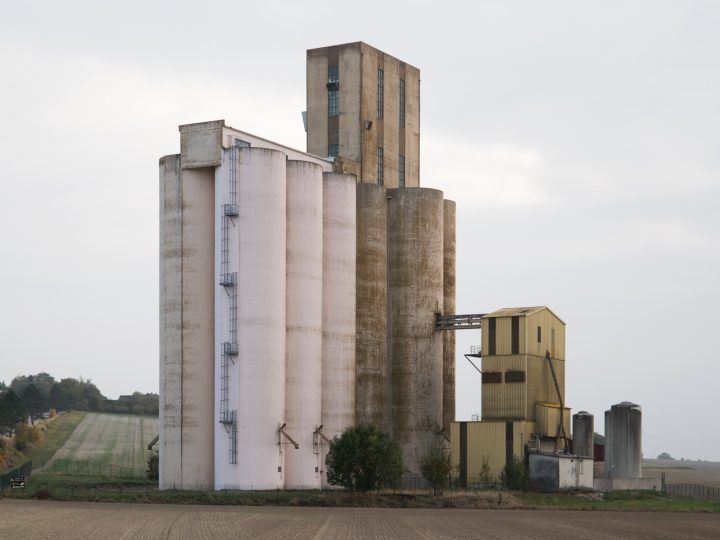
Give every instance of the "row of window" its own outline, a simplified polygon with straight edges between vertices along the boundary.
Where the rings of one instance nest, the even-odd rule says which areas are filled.
[[[327,85],[328,93],[328,116],[339,116],[339,70],[338,66],[328,66],[328,81]],[[381,69],[377,69],[377,119],[384,119],[384,71]],[[402,128],[405,123],[405,105],[406,101],[405,94],[405,79],[399,79],[399,123]]]
[[[381,147],[377,147],[376,153],[377,171],[377,184],[381,186],[384,185],[384,149]],[[401,154],[398,160],[398,183],[399,187],[405,187],[405,157]]]
[[[517,370],[509,370],[504,373],[505,383],[522,383],[526,381],[526,376],[525,371]],[[482,372],[482,383],[502,383],[503,377],[503,372]]]

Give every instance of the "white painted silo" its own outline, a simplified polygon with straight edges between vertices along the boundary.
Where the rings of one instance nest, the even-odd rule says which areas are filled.
[[[287,164],[287,322],[286,361],[286,432],[300,447],[296,449],[283,437],[283,451],[285,458],[285,488],[321,488],[320,461],[320,438],[315,432],[321,423],[322,378],[323,248],[323,182],[321,166],[311,162],[289,160]]]
[[[325,438],[331,439],[354,424],[355,406],[356,265],[356,178],[352,175],[323,173],[323,339],[322,432]],[[328,447],[323,439],[322,466],[325,470],[324,460]],[[327,478],[323,475],[324,485]]]
[[[237,200],[238,212],[224,223],[229,230],[230,271],[237,269],[236,284],[216,285],[216,403],[217,407],[215,437],[216,456],[215,479],[216,488],[271,489],[284,486],[283,465],[279,442],[279,428],[284,423],[285,407],[286,271],[286,156],[283,152],[261,148],[234,148],[223,152],[223,162],[216,172],[216,191],[231,192],[228,181],[233,160],[227,156],[236,155]],[[223,202],[217,200],[216,261],[218,281],[223,281]],[[227,415],[221,414],[222,389],[226,381],[228,389]],[[236,310],[234,316],[230,308],[234,290],[237,296]],[[237,321],[237,341],[233,342],[232,317]],[[223,363],[227,364],[227,372],[223,374]]]

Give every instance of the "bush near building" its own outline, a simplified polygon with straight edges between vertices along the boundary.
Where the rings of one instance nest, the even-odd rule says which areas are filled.
[[[326,461],[328,482],[332,485],[340,486],[352,491],[366,492],[396,485],[402,477],[404,470],[401,450],[396,442],[387,434],[373,424],[350,427],[339,436],[332,439]]]
[[[448,486],[449,476],[453,469],[450,454],[446,451],[440,448],[436,448],[431,450],[422,458],[420,466],[421,474],[433,490],[434,495],[443,493],[445,488]]]

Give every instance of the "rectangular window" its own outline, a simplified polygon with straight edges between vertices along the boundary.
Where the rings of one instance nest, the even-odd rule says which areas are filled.
[[[505,372],[505,383],[516,383],[520,382],[521,383],[526,381],[526,376],[524,371],[516,370],[509,370]]]
[[[542,339],[542,335],[541,328],[539,325],[537,328],[537,342],[540,343],[541,343]]]
[[[329,145],[328,146],[328,157],[338,157],[339,153],[339,145],[337,144],[331,144]]]
[[[378,69],[377,72],[377,119],[383,119],[384,103],[384,73],[382,69]]]
[[[482,383],[502,383],[502,372],[482,372]]]
[[[380,186],[384,185],[384,162],[383,164],[384,156],[384,152],[382,147],[377,147],[377,184]]]
[[[327,85],[328,95],[328,116],[339,116],[339,71],[338,66],[328,66],[328,81]]]
[[[399,187],[405,187],[405,157],[401,155],[399,157],[398,167],[399,181]]]
[[[400,127],[404,127],[405,121],[405,83],[404,79],[400,79],[399,84],[399,121]]]
[[[519,324],[520,316],[513,316],[511,319],[511,354],[515,355],[519,353],[520,333],[519,328]]]
[[[251,146],[250,143],[239,138],[234,138],[233,145],[235,147],[242,148]]]
[[[489,318],[488,321],[489,333],[488,337],[489,345],[489,355],[496,355],[496,318]]]

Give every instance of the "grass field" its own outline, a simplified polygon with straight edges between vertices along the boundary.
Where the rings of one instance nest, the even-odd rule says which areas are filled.
[[[73,433],[57,451],[53,457],[42,465],[42,471],[64,474],[83,474],[101,476],[144,476],[146,467],[147,446],[158,432],[158,421],[156,417],[144,416],[88,413],[75,429]]]
[[[642,467],[642,471],[643,477],[660,478],[664,472],[666,482],[671,483],[702,484],[707,486],[720,487],[720,463],[713,462],[659,460],[643,460]]]

